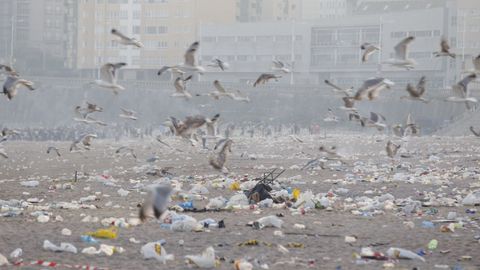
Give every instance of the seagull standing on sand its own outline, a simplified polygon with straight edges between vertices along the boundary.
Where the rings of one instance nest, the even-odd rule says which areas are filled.
[[[413,69],[416,64],[417,64],[415,60],[409,58],[409,51],[408,47],[415,39],[415,37],[411,36],[408,37],[404,39],[394,47],[395,53],[395,58],[387,60],[384,64],[389,64],[396,67],[408,69],[407,70]]]
[[[127,65],[126,63],[107,63],[101,67],[100,74],[101,72],[101,78],[100,80],[96,80],[92,83],[100,87],[109,89],[113,90],[114,94],[118,94],[118,90],[124,90],[126,89],[122,86],[117,84],[117,76],[118,72],[117,71],[121,68]]]
[[[119,39],[116,41],[123,45],[130,45],[134,46],[138,48],[143,48],[144,46],[141,42],[134,38],[131,38],[126,36],[119,31],[115,29],[111,29],[111,34],[115,35]]]
[[[33,82],[19,78],[18,76],[8,76],[3,86],[3,91],[4,95],[6,95],[9,100],[11,100],[16,96],[17,92],[18,89],[22,86],[26,87],[27,88],[32,91],[35,90]]]
[[[147,218],[152,217],[159,219],[163,213],[167,210],[170,197],[172,190],[171,186],[167,185],[158,185],[150,188],[148,193],[148,197],[145,202],[141,206],[139,212],[139,217],[142,222],[146,221]]]
[[[268,82],[270,80],[275,79],[273,80],[278,81],[279,78],[281,78],[281,76],[273,74],[267,73],[262,73],[257,79],[253,85],[253,87],[255,87],[260,84],[264,84]]]
[[[423,75],[416,86],[416,87],[409,83],[408,83],[406,87],[406,91],[408,92],[409,96],[402,96],[401,99],[405,99],[416,100],[421,101],[425,103],[428,103],[429,101],[422,97],[425,93],[426,89],[426,77],[424,76]]]
[[[198,65],[196,58],[196,53],[199,48],[200,44],[197,40],[197,42],[192,43],[185,53],[184,58],[184,63],[174,66],[164,66],[158,71],[157,75],[159,76],[164,72],[168,70],[175,69],[173,68],[179,69],[185,72],[199,72],[197,73],[202,74],[205,72],[205,68],[201,66]]]
[[[368,43],[364,43],[361,45],[361,49],[363,52],[362,57],[362,61],[363,63],[367,62],[369,57],[374,53],[377,51],[381,50],[380,49],[378,46]]]
[[[470,102],[473,103],[478,103],[478,101],[475,97],[470,97],[470,92],[468,87],[469,83],[477,78],[477,74],[471,74],[466,77],[456,84],[452,86],[452,89],[456,95],[456,96],[449,97],[445,100],[451,102],[458,102],[465,103],[467,109],[471,109]]]
[[[454,58],[457,56],[455,54],[450,52],[450,46],[448,43],[447,39],[444,37],[442,37],[440,45],[441,49],[439,52],[435,52],[433,53],[435,57],[446,56]]]

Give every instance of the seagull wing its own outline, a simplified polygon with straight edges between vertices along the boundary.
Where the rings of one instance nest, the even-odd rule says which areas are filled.
[[[355,95],[355,99],[357,100],[361,100],[365,98],[373,88],[377,86],[385,80],[382,78],[372,78],[374,79],[369,79],[364,82]]]
[[[194,42],[187,50],[184,56],[185,60],[185,64],[191,66],[196,66],[195,55],[199,47],[199,42],[197,41],[198,42]]]
[[[344,89],[343,89],[329,81],[330,80],[327,80],[323,81],[326,82],[324,83],[334,88],[335,89],[340,91],[344,91]]]
[[[121,39],[126,40],[130,40],[132,39],[126,36],[122,33],[116,29],[112,29],[111,31],[111,35],[112,34],[120,38]]]
[[[419,97],[423,95],[425,93],[426,89],[426,77],[424,76],[422,76],[417,85],[417,92],[419,96]]]
[[[411,36],[404,39],[394,47],[394,48],[396,55],[397,58],[400,59],[406,60],[408,56],[408,46],[415,38]]]
[[[179,77],[174,81],[174,86],[176,90],[177,93],[184,93],[185,89],[184,81]]]

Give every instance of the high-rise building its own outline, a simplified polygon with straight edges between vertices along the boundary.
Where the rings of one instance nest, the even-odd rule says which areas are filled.
[[[126,70],[135,68],[135,72],[124,72],[125,76],[142,79],[150,76],[142,70],[154,70],[164,65],[177,64],[181,61],[186,48],[199,37],[198,31],[203,24],[215,23],[220,24],[235,21],[235,2],[231,0],[180,0],[176,1],[156,0],[135,0],[131,1],[125,0],[80,0],[78,4],[78,40],[77,67],[90,73],[106,62],[126,62],[128,65]],[[141,41],[145,47],[141,49],[121,45],[114,41],[115,37],[109,33],[113,27],[128,36],[134,37]]]
[[[67,59],[73,59],[74,52],[73,39],[76,29],[74,25],[76,22],[75,10],[76,4],[76,0],[17,0],[15,1],[1,1],[0,4],[0,54],[3,61],[16,65],[29,72],[46,71],[48,62],[48,70],[59,70],[74,67]]]
[[[236,0],[237,4],[237,11],[236,15],[237,21],[242,22],[261,22],[284,21],[292,20],[296,19],[300,19],[301,15],[300,5],[302,0]]]
[[[480,1],[474,0],[459,0],[457,6],[457,14],[452,19],[452,27],[456,29],[457,33],[457,38],[456,47],[459,51],[459,56],[462,62],[462,69],[469,69],[472,67],[472,63],[471,59],[479,55],[480,55]]]

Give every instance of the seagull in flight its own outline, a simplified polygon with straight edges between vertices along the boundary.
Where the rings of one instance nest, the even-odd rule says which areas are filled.
[[[363,63],[367,62],[369,57],[374,53],[377,51],[381,50],[380,49],[378,46],[368,43],[364,43],[361,45],[361,49],[363,52],[362,57],[362,61]]]
[[[281,78],[281,76],[273,74],[267,73],[262,73],[257,79],[253,85],[255,87],[260,84],[264,84],[268,82],[270,80],[275,79],[273,80],[278,81],[279,78]]]
[[[426,77],[422,76],[416,86],[411,85],[413,84],[408,83],[406,87],[406,91],[407,91],[409,95],[407,96],[402,96],[401,99],[407,99],[421,101],[425,103],[428,103],[429,101],[422,97],[425,93],[426,89]]]
[[[474,127],[473,126],[469,126],[471,127],[469,128],[472,133],[477,137],[480,137],[480,131],[476,131]]]
[[[180,121],[173,117],[170,117],[171,122],[176,136],[178,136],[189,139],[195,130],[205,125],[207,126],[207,134],[214,134],[215,127],[215,123],[219,120],[220,114],[216,114],[213,118],[210,119],[204,116],[200,115],[186,117],[185,121]]]
[[[202,74],[205,72],[205,68],[201,66],[198,65],[196,58],[196,52],[198,51],[200,44],[197,40],[196,42],[192,43],[185,53],[184,58],[184,63],[174,66],[164,66],[158,71],[157,75],[159,76],[164,72],[168,70],[170,70],[174,68],[179,69],[185,72],[199,72],[197,73]]]
[[[97,136],[96,134],[86,134],[77,139],[73,141],[70,147],[70,152],[74,151],[75,149],[76,151],[80,150],[80,147],[78,146],[82,146],[85,150],[90,150],[91,144],[93,139],[98,137]]]
[[[387,60],[384,64],[389,64],[396,67],[408,69],[407,70],[413,69],[416,64],[417,64],[415,60],[410,58],[409,57],[409,46],[415,39],[415,37],[411,36],[408,37],[404,39],[394,47],[395,53],[395,58]]]
[[[440,45],[441,50],[439,52],[435,52],[433,53],[435,57],[447,56],[450,57],[455,58],[456,56],[456,54],[450,52],[450,46],[448,43],[447,39],[444,37],[442,37]]]
[[[100,80],[96,80],[92,83],[100,87],[109,89],[113,90],[114,94],[118,94],[118,90],[125,90],[125,88],[117,83],[117,77],[118,73],[117,71],[121,68],[127,65],[126,63],[107,63],[102,66],[100,70],[101,75],[101,79]]]
[[[62,156],[61,155],[59,149],[53,146],[49,146],[47,149],[46,153],[49,154],[53,152],[55,152],[58,157]]]
[[[230,139],[223,139],[225,140],[221,140],[215,145],[214,149],[220,149],[216,156],[211,156],[209,159],[209,164],[215,169],[223,172],[224,173],[228,173],[228,169],[224,166],[227,160],[227,152],[232,153],[231,146],[234,142]]]
[[[114,35],[119,39],[116,41],[123,45],[132,45],[138,48],[143,48],[144,46],[141,42],[134,38],[131,38],[126,36],[116,29],[112,29],[110,33]]]
[[[192,75],[190,75],[190,76],[184,79],[181,77],[177,77],[175,81],[174,80],[175,93],[171,94],[171,97],[184,98],[187,100],[188,100],[193,97],[192,96],[187,90],[186,88],[186,84],[192,77]]]
[[[226,62],[225,62],[218,58],[213,58],[210,64],[208,64],[209,67],[213,67],[221,69],[223,71],[227,70],[229,68],[229,64]]]
[[[272,61],[273,65],[272,70],[274,71],[278,71],[286,74],[291,72],[291,71],[288,67],[287,69],[287,64],[279,60],[274,60]]]
[[[347,96],[352,94],[353,92],[354,87],[353,86],[345,89],[340,87],[336,85],[330,81],[328,80],[323,81],[329,86],[333,88],[333,92],[338,93],[344,94],[347,95]]]
[[[32,91],[35,90],[33,82],[23,79],[22,79],[18,76],[8,76],[3,86],[3,91],[4,95],[6,95],[9,100],[11,100],[17,95],[17,91],[22,85]]]
[[[368,97],[369,100],[372,100],[378,97],[380,91],[386,88],[390,89],[394,84],[393,82],[387,79],[383,78],[372,78],[367,80],[363,83],[363,84],[358,90],[354,97],[354,99],[359,101],[364,99]]]
[[[118,116],[125,119],[136,120],[139,118],[135,115],[138,113],[134,111],[129,109],[123,108],[121,108],[122,113]]]
[[[124,146],[120,147],[114,152],[117,154],[125,153],[129,153],[133,158],[137,159],[137,157],[133,148],[128,147]]]
[[[477,74],[470,74],[456,84],[452,86],[452,90],[453,90],[456,96],[449,97],[445,100],[451,102],[458,102],[465,103],[467,109],[471,109],[470,102],[473,103],[478,103],[478,100],[475,98],[470,96],[470,92],[468,87],[469,83],[473,81],[477,78]]]
[[[328,112],[326,117],[322,120],[325,122],[338,122],[339,120],[338,118],[330,108],[328,108]]]
[[[386,150],[387,156],[391,158],[392,160],[395,157],[398,151],[401,146],[393,143],[393,142],[389,140],[387,143],[386,148]]]
[[[378,131],[383,131],[387,126],[386,122],[386,118],[382,115],[378,113],[372,112],[370,112],[370,118],[362,117],[360,120],[362,127],[367,127],[365,126],[372,127],[376,127]]]
[[[463,73],[474,73],[472,74],[480,75],[480,53],[479,55],[472,59],[473,67],[473,69],[463,71]]]
[[[4,65],[0,64],[0,74],[4,74],[8,76],[16,76],[18,77],[19,75],[16,70],[12,67],[7,65]]]

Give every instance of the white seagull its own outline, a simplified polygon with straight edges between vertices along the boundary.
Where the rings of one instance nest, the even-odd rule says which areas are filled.
[[[284,73],[290,73],[291,71],[288,67],[287,69],[287,64],[279,60],[274,60],[272,61],[273,65],[272,70],[274,71],[278,71]]]
[[[253,85],[253,87],[255,87],[260,84],[264,84],[268,82],[269,80],[274,79],[276,81],[278,81],[279,78],[281,78],[281,76],[273,74],[267,73],[262,73],[257,79]]]
[[[201,74],[205,73],[205,68],[201,66],[199,66],[196,59],[196,55],[195,55],[199,48],[200,44],[197,40],[196,42],[192,43],[185,53],[184,58],[184,63],[174,66],[164,66],[158,71],[157,75],[159,76],[164,72],[168,70],[170,70],[174,68],[179,69],[185,72],[197,72]]]
[[[470,102],[473,103],[478,103],[478,100],[475,98],[470,96],[470,92],[468,87],[469,83],[477,78],[477,74],[470,74],[456,84],[452,86],[452,89],[456,95],[456,96],[449,97],[445,100],[451,102],[458,102],[465,103],[467,109],[471,109]]]
[[[102,66],[100,70],[101,79],[99,80],[95,80],[93,83],[100,87],[109,89],[113,90],[114,94],[118,94],[118,90],[124,90],[126,89],[122,86],[117,84],[117,70],[127,65],[126,63],[107,63]]]
[[[415,39],[415,37],[411,36],[408,37],[404,39],[394,47],[395,53],[395,58],[387,60],[384,64],[389,64],[396,67],[408,69],[407,70],[413,69],[416,64],[417,64],[415,60],[410,58],[409,57],[409,51],[408,47]]]
[[[479,55],[472,59],[473,67],[472,69],[468,70],[464,70],[463,73],[473,73],[477,75],[480,75],[480,55]]]
[[[123,45],[131,45],[135,46],[139,48],[143,48],[144,46],[141,42],[134,38],[131,38],[126,36],[119,31],[115,29],[112,29],[110,33],[118,37],[117,43],[118,42]]]

